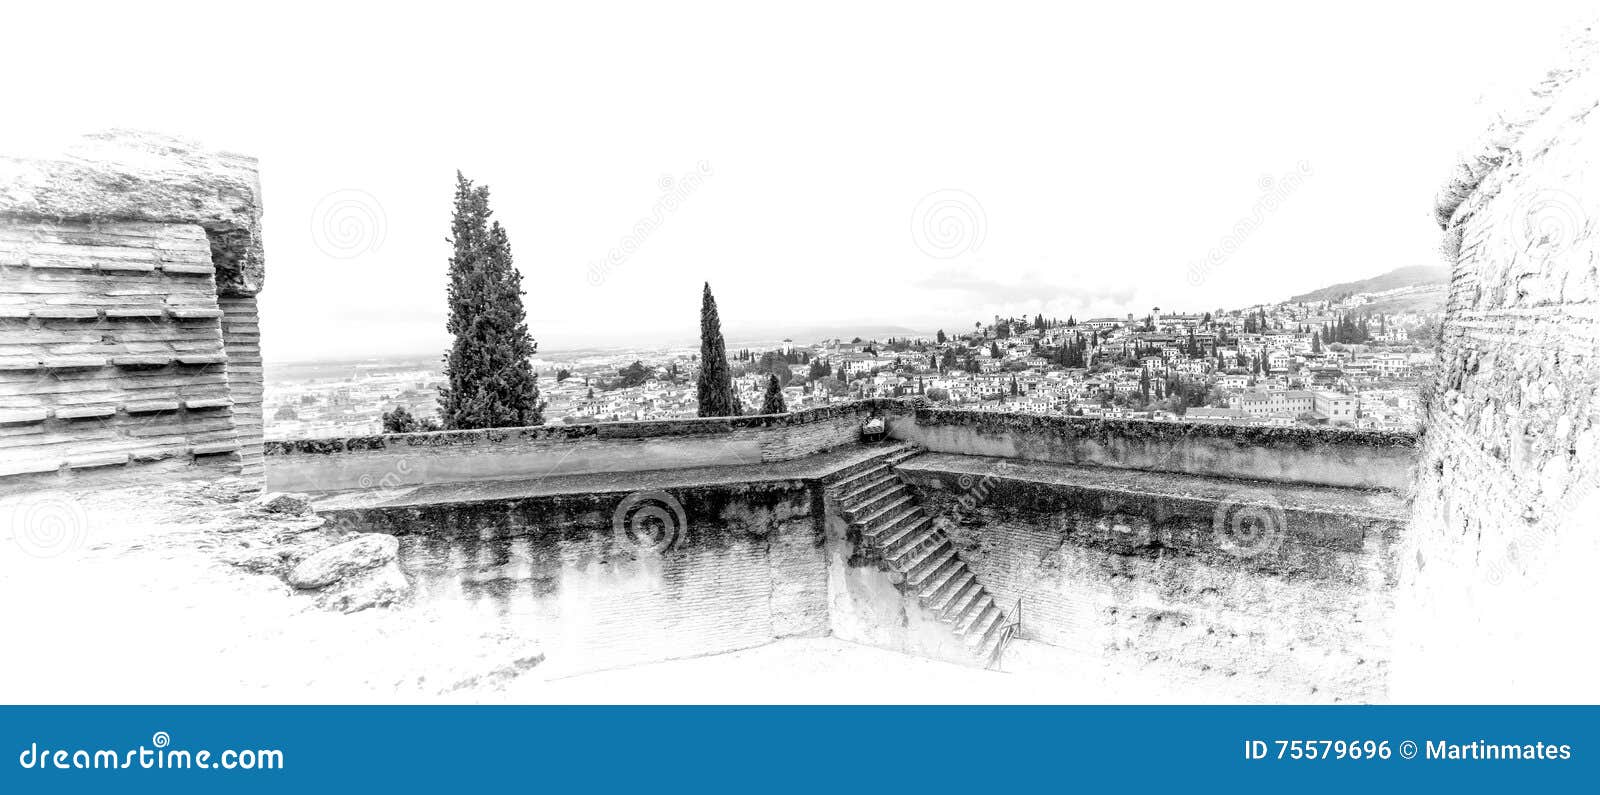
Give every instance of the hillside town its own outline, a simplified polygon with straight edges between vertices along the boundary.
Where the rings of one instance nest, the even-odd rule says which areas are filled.
[[[1420,418],[1420,387],[1432,369],[1440,313],[1427,299],[1438,287],[1427,285],[1340,296],[1335,300],[1282,302],[1226,311],[1129,313],[1119,317],[995,317],[967,328],[939,330],[930,336],[797,342],[789,339],[729,350],[728,357],[743,412],[758,414],[770,381],[776,377],[786,409],[797,410],[868,397],[922,396],[935,405],[960,409],[1103,418],[1283,426],[1328,425],[1377,430],[1414,430]],[[696,416],[697,350],[599,351],[537,360],[547,423],[647,420]],[[435,408],[440,376],[426,361],[327,367],[310,378],[275,378],[268,401],[268,435],[277,438],[381,432],[383,412],[402,406],[425,429]]]

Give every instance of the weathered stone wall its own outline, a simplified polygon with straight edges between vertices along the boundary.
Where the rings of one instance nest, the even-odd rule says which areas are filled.
[[[935,452],[1224,477],[1371,488],[1405,488],[1414,476],[1416,438],[1413,434],[1356,431],[1328,428],[1270,428],[1190,423],[1091,419],[972,411],[923,409],[912,414],[897,413],[889,420],[893,437],[918,443]]]
[[[595,670],[741,649],[789,636],[827,634],[827,588],[818,492],[812,483],[789,481],[727,486],[698,486],[653,492],[576,494],[533,498],[328,512],[332,519],[363,529],[400,535],[401,562],[420,599],[435,603],[457,603],[462,611],[492,611],[513,614],[516,631],[538,640],[546,656],[544,666],[564,673]]]
[[[774,416],[605,423],[268,442],[265,448],[268,488],[298,491],[334,491],[370,488],[381,479],[394,486],[788,461],[859,443],[861,425],[874,413],[887,418],[891,436],[940,452],[1223,477],[1390,489],[1406,486],[1414,472],[1415,435],[1312,428],[1242,428],[1196,424],[1098,420],[920,408],[910,400],[874,399]]]
[[[787,461],[859,443],[861,425],[878,404],[868,401],[773,416],[606,423],[389,435],[335,439],[274,441],[266,444],[267,480],[271,489],[313,492],[371,488],[382,480],[386,487],[612,472],[624,472]]]
[[[240,450],[258,450],[260,438],[260,365],[252,316],[247,329],[239,308],[252,301],[261,284],[260,208],[254,160],[204,151],[178,139],[123,133],[89,136],[53,158],[0,157],[0,477],[12,488],[144,481],[153,476],[194,476],[198,468],[226,473],[240,472]],[[259,472],[259,456],[246,453],[249,470]]]
[[[1212,695],[1282,702],[1383,700],[1386,693],[1396,548],[1404,517],[1401,499],[1392,493],[1096,470],[934,454],[902,464],[902,477],[914,486],[926,509],[951,537],[961,556],[1008,611],[1021,599],[1022,638],[1067,648],[1126,670],[1148,669],[1158,676],[1187,678],[1197,700]]]
[[[1529,95],[1526,107],[1506,112],[1440,197],[1439,214],[1453,271],[1440,355],[1439,379],[1430,401],[1413,521],[1403,553],[1400,607],[1404,643],[1396,660],[1396,696],[1405,700],[1593,702],[1600,697],[1593,671],[1592,640],[1583,612],[1600,602],[1600,429],[1595,425],[1600,396],[1600,288],[1595,228],[1600,219],[1600,113],[1600,78],[1592,29],[1581,36],[1574,58]]]

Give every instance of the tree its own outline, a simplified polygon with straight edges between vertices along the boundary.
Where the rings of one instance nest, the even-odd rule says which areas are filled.
[[[701,364],[697,386],[698,406],[698,416],[707,417],[738,416],[741,412],[734,390],[726,356],[725,343],[720,327],[720,321],[715,300],[708,283],[704,283],[701,316]]]
[[[298,420],[298,415],[291,406],[286,404],[279,407],[274,416],[274,420],[279,420],[294,421]]]
[[[520,272],[515,268],[507,234],[498,221],[490,222],[488,187],[475,185],[458,172],[450,241],[453,247],[449,270],[447,330],[455,337],[445,357],[445,383],[439,390],[439,412],[445,429],[462,429],[543,425],[543,407],[530,359],[538,351],[526,323]]]
[[[764,415],[788,413],[778,379],[775,374],[769,374],[766,390],[761,411],[760,413]]]
[[[556,381],[559,383],[570,378],[572,374],[571,371],[565,368],[559,368],[555,375]]]
[[[949,402],[950,396],[945,388],[935,387],[927,389],[926,396],[928,399],[938,403]]]
[[[1311,350],[1312,354],[1322,354],[1322,349],[1321,334],[1317,331],[1313,331]]]
[[[637,360],[625,368],[621,368],[617,370],[620,380],[619,386],[623,388],[636,387],[653,377],[653,370],[643,365],[641,361]]]
[[[392,411],[382,413],[382,422],[385,433],[408,433],[439,430],[439,424],[432,418],[417,418],[404,406],[396,406]]]
[[[941,345],[947,343],[947,338],[945,332],[941,329],[937,331],[936,338],[936,342]]]

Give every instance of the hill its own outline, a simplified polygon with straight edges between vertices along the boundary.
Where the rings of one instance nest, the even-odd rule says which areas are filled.
[[[1290,302],[1307,302],[1337,300],[1353,293],[1373,293],[1413,286],[1443,286],[1448,282],[1449,270],[1441,266],[1410,266],[1397,269],[1381,275],[1361,280],[1332,285],[1289,298]]]

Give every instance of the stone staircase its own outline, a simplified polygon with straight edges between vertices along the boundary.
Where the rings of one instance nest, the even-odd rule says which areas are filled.
[[[838,472],[825,488],[859,538],[861,557],[893,575],[901,592],[912,597],[958,635],[976,662],[993,667],[1017,626],[1007,614],[961,558],[950,539],[924,511],[912,490],[902,480],[894,467],[923,451],[914,444],[887,446],[887,453]]]

